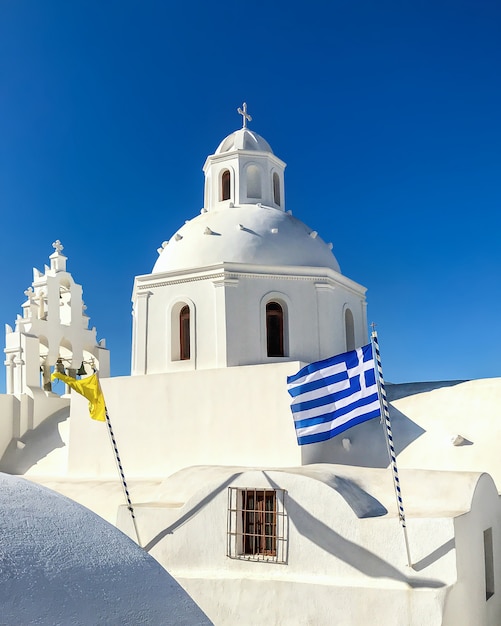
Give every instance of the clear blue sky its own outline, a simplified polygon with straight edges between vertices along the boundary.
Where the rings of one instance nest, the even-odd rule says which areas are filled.
[[[241,125],[235,109],[246,100],[253,119],[250,127],[268,140],[277,155],[286,162],[286,202],[289,209],[333,245],[343,273],[368,288],[368,319],[377,322],[385,379],[394,382],[491,377],[500,376],[501,260],[501,5],[497,0],[361,1],[197,2],[72,0],[0,0],[0,321],[13,325],[35,266],[42,270],[56,238],[62,241],[74,279],[83,285],[88,314],[111,351],[113,376],[129,373],[131,333],[131,293],[134,275],[149,273],[157,257],[156,248],[186,220],[198,214],[203,202],[203,162],[223,138]]]

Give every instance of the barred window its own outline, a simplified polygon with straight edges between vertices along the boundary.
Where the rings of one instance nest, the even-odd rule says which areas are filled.
[[[230,487],[229,492],[228,515],[228,557],[233,558],[281,563],[286,563],[286,515],[284,506],[285,490],[249,489],[241,489]]]

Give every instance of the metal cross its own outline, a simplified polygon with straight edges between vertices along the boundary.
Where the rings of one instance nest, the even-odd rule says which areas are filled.
[[[247,126],[247,121],[252,121],[252,117],[247,112],[247,105],[244,101],[242,108],[239,107],[237,110],[240,115],[242,115],[243,119],[243,124],[242,128],[246,128]]]
[[[60,240],[56,240],[52,245],[52,246],[57,252],[61,252],[64,248],[61,243]]]

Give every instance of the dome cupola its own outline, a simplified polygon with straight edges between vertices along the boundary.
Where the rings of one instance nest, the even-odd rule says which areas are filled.
[[[256,133],[244,126],[243,128],[232,133],[223,140],[218,147],[215,153],[217,155],[234,151],[239,150],[263,152],[267,152],[273,154],[271,147],[265,139]]]
[[[284,211],[284,172],[286,164],[275,156],[268,142],[262,137],[248,128],[246,123],[252,119],[247,112],[247,106],[245,102],[238,110],[243,119],[242,128],[232,133],[221,142],[214,154],[209,156],[204,164],[205,181],[204,208],[208,211],[251,204],[262,204],[273,209]]]
[[[340,273],[340,267],[332,252],[332,245],[323,241],[316,232],[291,215],[291,211],[285,211],[284,192],[284,175],[285,163],[275,156],[268,142],[261,136],[248,129],[247,124],[251,119],[244,102],[241,108],[237,108],[243,119],[242,128],[228,135],[219,145],[215,153],[207,158],[204,166],[205,178],[205,204],[199,216],[187,221],[170,240],[163,243],[152,273],[172,272],[198,267],[206,267],[223,262],[256,265],[325,267]]]

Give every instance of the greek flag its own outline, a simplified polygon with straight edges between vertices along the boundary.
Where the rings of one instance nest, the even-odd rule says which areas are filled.
[[[380,417],[380,407],[372,348],[371,343],[358,349],[307,365],[294,375],[287,378],[288,392],[292,397],[291,408],[294,419],[298,444],[302,445],[327,440],[355,425],[373,418]]]

